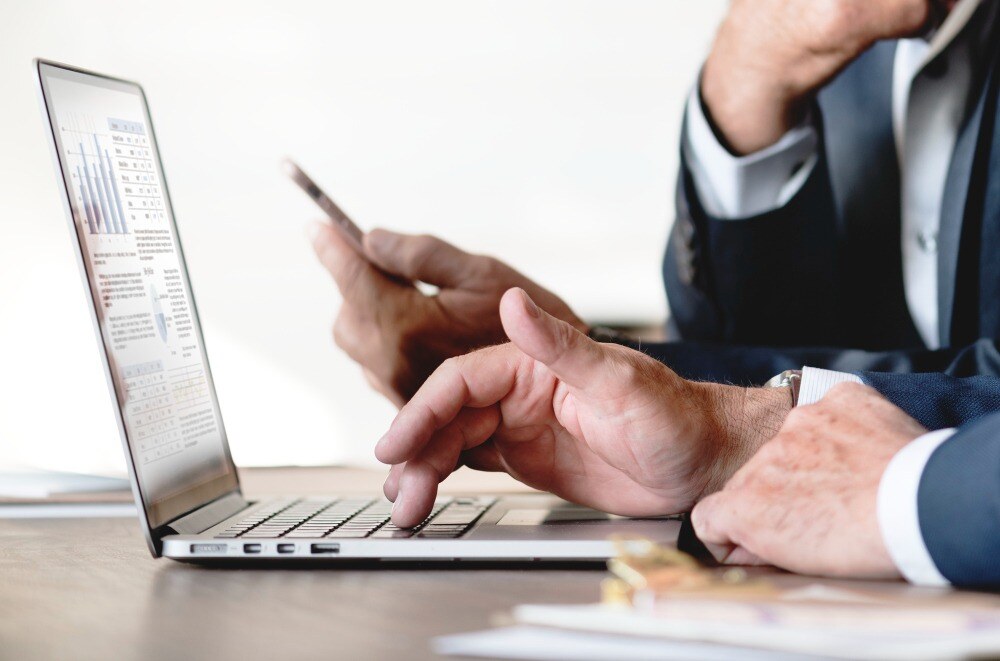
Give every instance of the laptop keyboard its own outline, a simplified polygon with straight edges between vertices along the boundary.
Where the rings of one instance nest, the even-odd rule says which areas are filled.
[[[369,538],[384,539],[417,538],[457,538],[466,532],[495,501],[487,498],[451,498],[437,501],[430,515],[421,524],[409,529],[401,529],[390,522],[391,503],[369,499],[291,499],[274,501],[240,519],[214,536],[218,538],[286,538],[290,539],[319,538]]]

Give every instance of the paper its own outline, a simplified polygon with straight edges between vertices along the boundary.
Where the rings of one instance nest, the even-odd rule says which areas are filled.
[[[675,601],[669,609],[644,612],[639,609],[601,605],[581,606],[528,605],[515,608],[514,619],[521,624],[585,632],[661,638],[665,640],[699,642],[790,653],[820,655],[841,659],[869,659],[910,661],[966,658],[976,656],[1000,657],[1000,609],[965,610],[954,606],[901,607],[880,605],[877,609],[859,605],[790,603],[781,606],[728,602],[700,603]]]
[[[434,640],[433,649],[438,654],[456,656],[534,660],[540,661],[573,659],[579,661],[647,661],[655,659],[694,661],[781,661],[802,660],[800,655],[777,654],[766,650],[740,649],[721,645],[570,631],[532,626],[520,625],[498,629],[441,637]]]

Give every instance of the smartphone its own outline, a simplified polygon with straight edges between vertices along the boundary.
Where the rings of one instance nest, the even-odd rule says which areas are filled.
[[[352,248],[364,257],[363,241],[364,233],[338,206],[330,197],[326,195],[310,177],[292,160],[285,158],[282,163],[282,169],[328,216],[332,224]]]

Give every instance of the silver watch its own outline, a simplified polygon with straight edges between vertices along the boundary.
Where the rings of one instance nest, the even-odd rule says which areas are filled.
[[[788,387],[791,396],[792,407],[796,406],[798,402],[802,375],[802,370],[786,370],[773,377],[764,384],[764,387],[775,388]]]

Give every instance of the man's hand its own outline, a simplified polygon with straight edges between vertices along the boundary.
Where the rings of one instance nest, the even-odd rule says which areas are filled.
[[[711,119],[731,150],[738,154],[749,154],[773,144],[799,121],[812,96],[878,40],[912,36],[928,25],[934,10],[947,11],[955,0],[734,0],[720,28],[702,73],[701,96]]]
[[[439,484],[462,463],[483,470],[504,471],[528,485],[581,504],[622,515],[662,515],[686,511],[704,495],[717,489],[776,431],[790,407],[789,394],[781,389],[750,389],[684,381],[654,358],[618,345],[597,343],[562,321],[540,310],[521,289],[507,291],[500,304],[500,317],[511,343],[486,349],[446,361],[403,408],[375,449],[378,460],[393,466],[385,485],[385,496],[394,501],[393,520],[402,527],[417,525],[430,512]]]
[[[882,474],[897,451],[927,431],[871,388],[852,383],[835,386],[819,403],[792,410],[777,436],[764,445],[721,491],[701,501],[691,514],[696,533],[720,560],[732,564],[771,564],[799,573],[856,578],[891,578],[899,575],[883,543],[877,518],[877,491]]]
[[[587,327],[562,300],[495,258],[468,254],[435,237],[405,235],[382,230],[370,231],[363,242],[367,260],[358,255],[326,224],[316,224],[313,246],[317,255],[333,277],[344,299],[333,329],[335,343],[363,367],[370,384],[399,407],[408,400],[435,368],[444,360],[505,339],[498,312],[499,299],[507,289],[517,286],[529,291],[543,309],[583,331]],[[425,296],[412,283],[417,280],[440,288],[436,296]]]

